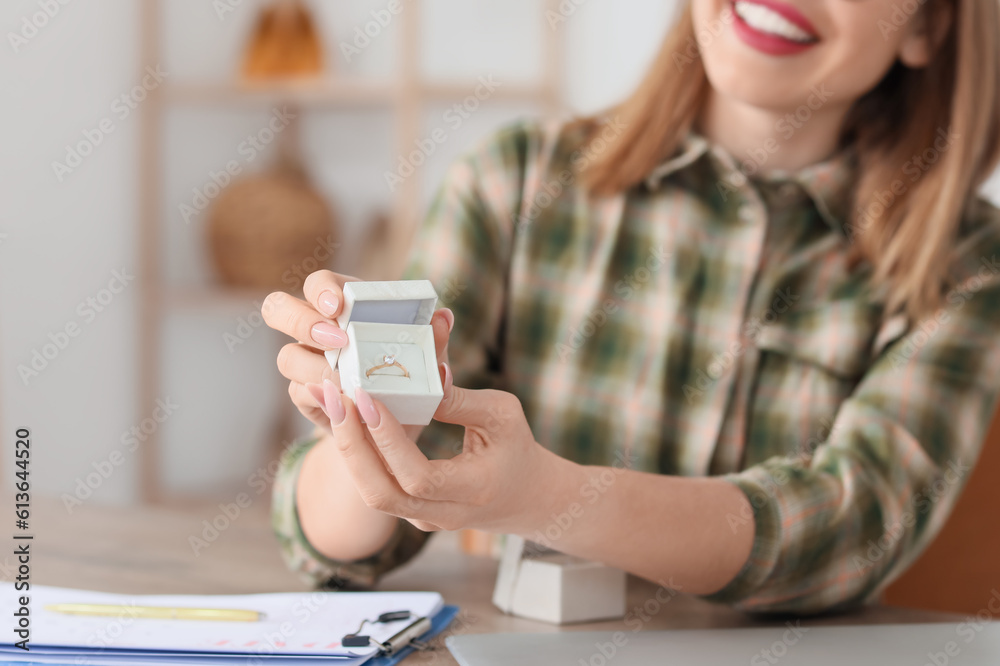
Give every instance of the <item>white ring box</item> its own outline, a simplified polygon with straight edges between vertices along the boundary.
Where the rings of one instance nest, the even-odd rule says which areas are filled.
[[[358,386],[384,404],[400,423],[406,425],[426,425],[430,422],[444,394],[439,373],[431,321],[437,302],[437,295],[431,282],[426,280],[349,282],[343,287],[344,305],[336,323],[347,333],[349,341],[345,348],[324,352],[331,367],[339,370],[342,391],[352,399]],[[386,357],[404,366],[409,373],[408,378],[398,366],[381,368],[366,376],[367,371],[387,361]]]
[[[530,557],[526,540],[515,535],[507,535],[493,595],[493,603],[505,613],[553,624],[565,624],[623,618],[626,606],[627,578],[624,571],[594,562],[552,551]]]

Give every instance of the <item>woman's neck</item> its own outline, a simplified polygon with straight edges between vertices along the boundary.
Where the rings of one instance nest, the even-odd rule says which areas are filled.
[[[696,122],[696,129],[709,140],[725,149],[745,168],[753,167],[753,173],[780,170],[793,171],[826,159],[836,151],[841,127],[847,112],[847,107],[836,106],[821,98],[825,91],[819,91],[811,100],[813,108],[807,103],[796,109],[780,112],[754,107],[711,91]]]

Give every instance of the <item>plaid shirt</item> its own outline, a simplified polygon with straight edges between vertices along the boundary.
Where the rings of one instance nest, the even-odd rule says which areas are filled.
[[[816,611],[868,601],[912,562],[942,527],[978,454],[1000,392],[1000,212],[980,199],[973,202],[963,220],[956,283],[941,311],[919,322],[887,316],[867,285],[870,266],[851,267],[847,257],[853,233],[846,209],[857,166],[851,151],[798,171],[747,176],[731,155],[694,134],[642,184],[614,197],[589,197],[576,178],[602,142],[583,148],[582,133],[567,126],[522,123],[501,131],[453,165],[423,227],[405,276],[430,279],[457,318],[449,349],[456,385],[503,388],[518,395],[537,442],[578,463],[608,465],[625,460],[633,469],[684,476],[721,475],[747,493],[754,514],[725,516],[731,528],[754,519],[757,532],[749,561],[731,583],[708,598],[753,611]],[[403,520],[385,550],[360,562],[334,562],[317,553],[302,536],[294,508],[294,485],[302,455],[316,440],[298,441],[281,467],[274,494],[274,524],[289,564],[319,584],[334,578],[368,584],[418,551],[427,536]],[[461,448],[461,428],[434,423],[419,443],[431,457],[452,456]],[[903,187],[919,186],[901,173]]]

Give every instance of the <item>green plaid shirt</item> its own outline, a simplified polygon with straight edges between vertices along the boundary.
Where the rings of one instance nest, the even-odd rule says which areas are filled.
[[[537,442],[579,463],[605,465],[624,459],[634,469],[673,475],[721,475],[747,493],[754,515],[725,517],[731,528],[755,519],[757,536],[745,569],[711,599],[754,611],[815,611],[867,601],[911,563],[940,530],[975,462],[1000,392],[1000,212],[980,199],[971,204],[963,221],[955,286],[942,310],[920,322],[886,316],[866,284],[871,268],[848,265],[852,233],[846,208],[857,167],[850,151],[802,170],[747,177],[733,157],[696,135],[628,193],[594,199],[578,182],[579,171],[601,148],[600,140],[584,150],[581,133],[568,126],[521,123],[501,131],[453,165],[421,231],[405,276],[430,279],[457,318],[449,349],[457,385],[502,388],[518,395]],[[274,525],[289,565],[317,583],[346,580],[366,585],[419,550],[427,536],[404,521],[385,550],[360,562],[334,562],[317,553],[301,535],[294,504],[294,486],[302,455],[316,440],[297,441],[281,467],[274,494]],[[434,423],[419,442],[431,457],[452,456],[461,448],[461,429]],[[918,186],[902,173],[904,187]]]

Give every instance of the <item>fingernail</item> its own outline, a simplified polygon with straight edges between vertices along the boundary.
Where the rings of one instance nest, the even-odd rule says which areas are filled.
[[[343,330],[338,327],[326,322],[319,322],[312,327],[311,332],[312,338],[317,344],[330,349],[335,349],[344,347],[348,342],[347,334]]]
[[[448,308],[443,308],[442,311],[446,319],[448,326],[448,330],[449,334],[452,330],[455,322],[455,316],[452,310]]]
[[[439,364],[439,370],[441,374],[442,385],[443,387],[443,392],[447,393],[453,383],[453,378],[452,373],[448,364],[443,362]]]
[[[320,294],[318,304],[321,311],[325,314],[332,317],[336,314],[339,306],[339,299],[335,293],[330,290],[326,290]]]
[[[355,401],[359,411],[363,419],[370,429],[378,426],[380,422],[380,415],[370,395],[360,387],[355,391]]]
[[[327,407],[327,412],[330,418],[331,425],[336,426],[343,422],[346,414],[341,398],[341,392],[335,383],[328,379],[324,379],[323,389],[324,397],[324,401]]]
[[[305,385],[307,389],[318,404],[319,407],[328,417],[329,415],[326,409],[324,393],[323,387],[317,384],[311,383],[306,383]]]

